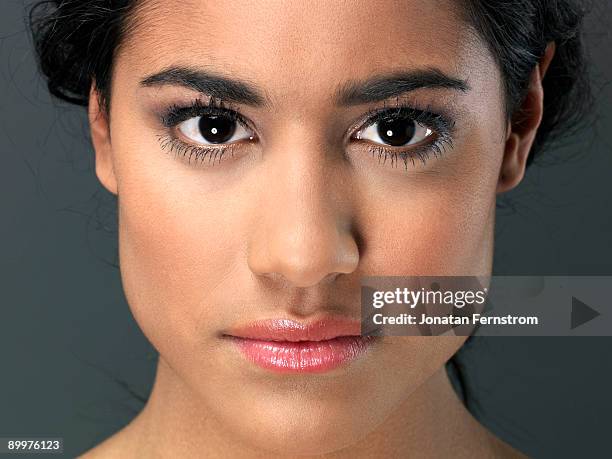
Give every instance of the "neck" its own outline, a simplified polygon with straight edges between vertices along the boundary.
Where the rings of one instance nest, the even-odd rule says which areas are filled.
[[[383,423],[361,441],[342,450],[320,457],[326,459],[380,457],[443,457],[452,452],[453,457],[490,457],[505,450],[511,451],[508,447],[494,437],[472,417],[455,394],[444,368],[441,368],[404,401]],[[249,458],[270,457],[270,452],[254,450],[242,443],[207,416],[206,409],[197,402],[197,397],[181,381],[170,367],[160,358],[154,387],[145,408],[128,426],[112,438],[115,447],[123,452],[122,457],[195,457],[205,453],[206,457],[242,457]]]

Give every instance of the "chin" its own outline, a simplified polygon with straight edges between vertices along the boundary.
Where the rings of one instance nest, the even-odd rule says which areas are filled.
[[[312,404],[303,410],[294,404],[287,403],[284,407],[278,406],[270,407],[264,412],[251,411],[251,416],[232,421],[231,425],[237,429],[236,436],[255,448],[277,454],[290,455],[321,455],[342,449],[359,441],[375,428],[382,419],[378,420],[368,415],[363,415],[368,411],[345,408],[342,412],[339,407],[329,407],[323,404]],[[356,415],[355,411],[361,412]]]

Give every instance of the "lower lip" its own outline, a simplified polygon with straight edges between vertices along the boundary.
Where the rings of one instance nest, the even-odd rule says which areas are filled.
[[[265,369],[283,373],[320,373],[329,371],[357,358],[366,351],[372,339],[371,337],[351,336],[344,336],[321,341],[273,341],[239,338],[234,339],[243,354],[248,360]]]

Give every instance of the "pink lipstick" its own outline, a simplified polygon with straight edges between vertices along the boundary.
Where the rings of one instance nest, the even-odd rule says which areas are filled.
[[[319,373],[328,371],[357,358],[366,351],[372,341],[371,337],[360,336],[360,322],[341,318],[328,318],[306,324],[288,319],[265,320],[234,328],[225,335],[232,338],[241,352],[248,360],[265,369],[285,373]]]

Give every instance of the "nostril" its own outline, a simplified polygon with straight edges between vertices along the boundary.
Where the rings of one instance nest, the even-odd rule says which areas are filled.
[[[341,274],[351,273],[356,269],[359,262],[359,255],[357,245],[353,238],[348,234],[343,237],[336,236],[331,243],[315,245],[302,244],[298,246],[291,244],[283,244],[280,237],[264,248],[258,248],[252,247],[249,254],[249,267],[253,273],[279,283],[285,282],[295,287],[307,288],[322,283],[332,282]]]
[[[338,275],[334,270],[331,258],[329,253],[325,258],[320,256],[317,258],[312,257],[313,254],[298,253],[294,253],[283,258],[278,257],[273,267],[273,272],[285,279],[294,287],[307,288],[318,284],[329,276]]]

